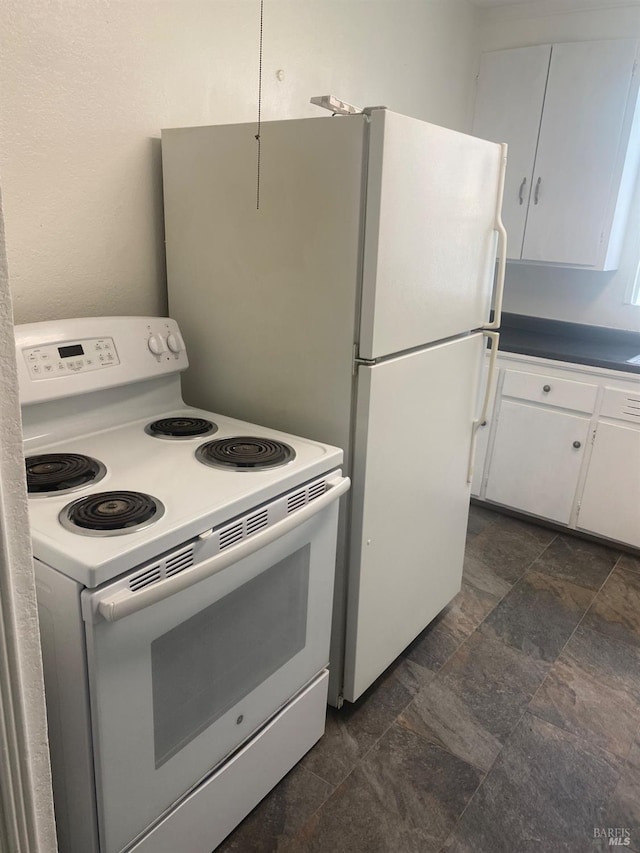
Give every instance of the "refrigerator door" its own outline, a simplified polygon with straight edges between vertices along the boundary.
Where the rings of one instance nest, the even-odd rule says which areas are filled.
[[[501,202],[500,176],[503,157],[502,146],[384,110],[374,110],[371,115],[365,229],[365,239],[359,356],[368,360],[399,352],[483,326],[489,317],[496,250],[496,230]]]
[[[477,333],[369,366],[359,366],[352,499],[352,544],[348,592],[344,698],[354,702],[458,592],[461,581],[470,491],[467,476],[472,430],[483,355],[484,337]]]

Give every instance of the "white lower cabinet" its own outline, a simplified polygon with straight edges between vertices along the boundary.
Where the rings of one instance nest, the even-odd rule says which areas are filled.
[[[597,424],[594,442],[578,513],[577,528],[640,547],[640,393],[632,394],[630,404],[625,405],[625,397],[629,399],[624,389],[606,388],[603,404],[604,416],[617,414],[619,421],[615,422],[601,418]],[[620,401],[619,412],[611,412],[616,406],[616,398]]]
[[[504,400],[500,406],[493,453],[485,494],[485,499],[565,524],[569,524],[589,429],[590,417]]]
[[[472,493],[475,498],[506,507],[640,549],[640,376],[627,373],[519,355],[501,354],[498,360],[499,375],[486,443],[486,460],[478,457]]]

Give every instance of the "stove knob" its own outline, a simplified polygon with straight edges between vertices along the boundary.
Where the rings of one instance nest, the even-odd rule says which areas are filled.
[[[155,355],[161,355],[166,349],[165,343],[161,335],[153,334],[148,338],[147,344],[150,351]]]
[[[169,349],[172,353],[177,354],[184,350],[185,346],[183,341],[179,333],[175,333],[171,332],[167,337],[167,345]]]

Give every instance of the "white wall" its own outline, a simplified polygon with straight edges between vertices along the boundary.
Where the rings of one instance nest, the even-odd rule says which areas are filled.
[[[2,199],[0,198],[0,754],[0,851],[18,853],[54,853],[56,846],[42,664],[38,629],[36,595],[29,527],[26,481],[22,442],[15,350],[12,331],[12,308],[8,279]]]
[[[1,160],[8,249],[16,323],[83,315],[164,313],[166,309],[159,132],[161,127],[255,120],[258,82],[259,1],[255,0],[5,0],[0,6],[0,70]],[[464,0],[265,0],[263,120],[318,114],[308,103],[310,95],[332,93],[360,105],[379,104],[458,129],[467,129],[472,100],[472,79],[477,60],[475,10]],[[282,83],[275,78],[278,69],[285,71]]]
[[[639,185],[631,215],[619,270],[614,273],[598,273],[539,266],[508,264],[504,311],[563,320],[640,331],[640,308],[624,304],[625,293],[635,277],[640,254],[640,189]],[[542,0],[539,4],[527,3],[519,7],[501,8],[483,12],[479,30],[481,51],[496,50],[544,43],[615,38],[640,38],[640,5],[596,10],[571,12],[563,14],[551,12],[554,2]]]

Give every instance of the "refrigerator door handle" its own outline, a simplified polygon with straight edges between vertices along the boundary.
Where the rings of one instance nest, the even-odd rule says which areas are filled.
[[[500,328],[502,311],[506,267],[507,245],[507,233],[502,220],[502,207],[504,192],[507,161],[507,143],[502,143],[501,165],[497,193],[497,202],[495,224],[495,230],[498,234],[498,264],[494,310],[494,317],[493,321],[483,326],[483,330],[495,330]]]
[[[467,483],[471,483],[474,471],[475,455],[477,439],[477,434],[480,427],[486,424],[493,380],[495,373],[499,339],[499,333],[487,330],[483,330],[483,334],[491,341],[491,345],[488,374],[483,402],[479,415],[473,422],[467,477]]]

